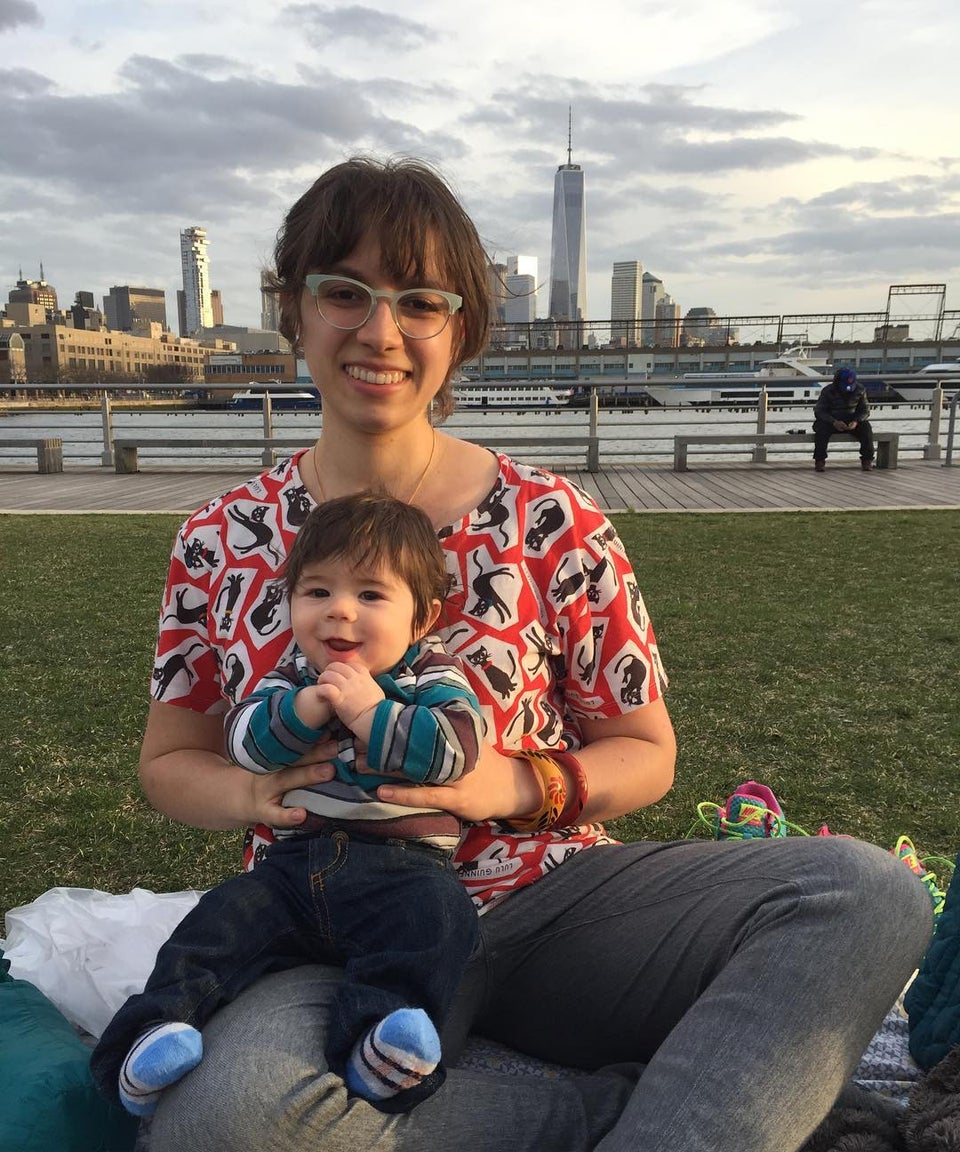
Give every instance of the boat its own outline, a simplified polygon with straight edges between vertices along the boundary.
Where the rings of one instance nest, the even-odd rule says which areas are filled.
[[[263,408],[264,396],[270,396],[272,410],[320,410],[320,393],[314,388],[299,390],[274,390],[267,387],[258,387],[254,386],[235,393],[227,403],[227,408],[231,410],[259,410]]]
[[[960,385],[960,359],[926,365],[909,379],[900,380],[896,377],[886,377],[887,386],[906,402],[928,403],[932,400],[934,388],[939,384],[942,388],[944,401],[950,401]],[[927,380],[919,379],[926,376]]]
[[[645,391],[661,405],[702,407],[717,405],[736,406],[756,403],[761,391],[765,391],[769,401],[790,402],[811,402],[817,399],[824,385],[832,379],[834,367],[823,355],[812,355],[803,345],[785,350],[780,356],[762,361],[757,370],[744,372],[730,371],[685,373],[678,379],[660,381],[648,380],[642,384]]]
[[[462,379],[454,386],[454,397],[457,408],[467,409],[478,408],[520,408],[529,409],[566,407],[573,395],[573,389],[569,387],[558,387],[555,381],[534,381],[521,379],[492,381],[487,379],[470,380]]]

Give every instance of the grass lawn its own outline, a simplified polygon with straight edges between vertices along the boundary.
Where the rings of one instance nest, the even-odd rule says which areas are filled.
[[[662,803],[611,825],[623,839],[682,837],[694,821],[697,800],[721,801],[740,781],[752,777],[774,788],[790,820],[813,832],[822,824],[890,847],[900,833],[912,836],[923,854],[955,855],[960,846],[960,615],[957,598],[960,563],[960,515],[949,511],[822,514],[623,515],[616,518],[652,614],[671,683],[669,701],[680,744],[676,787]],[[0,912],[62,884],[124,892],[135,884],[160,891],[210,885],[238,867],[240,835],[195,831],[158,816],[138,793],[136,761],[147,696],[157,608],[177,518],[165,516],[72,516],[0,516]]]

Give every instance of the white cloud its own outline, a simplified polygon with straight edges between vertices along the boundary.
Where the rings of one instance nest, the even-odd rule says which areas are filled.
[[[265,6],[258,0],[70,0],[0,1],[6,111],[0,163],[1,292],[39,263],[66,300],[79,288],[102,294],[114,283],[151,283],[176,292],[179,228],[199,223],[209,230],[213,283],[223,291],[228,322],[258,323],[258,276],[285,208],[323,167],[357,151],[419,154],[439,164],[460,192],[492,249],[538,255],[543,279],[548,275],[553,174],[566,155],[567,109],[573,104],[573,155],[587,173],[590,314],[601,319],[608,309],[612,260],[640,258],[684,307],[710,303],[720,313],[815,310],[879,307],[889,282],[950,281],[959,268],[957,161],[952,118],[960,87],[954,66],[960,16],[938,0],[857,0],[841,8],[824,0],[694,0],[678,8],[639,6],[632,0],[600,0],[574,17],[499,0],[463,12],[450,4],[424,12],[398,0],[369,4],[305,3]]]

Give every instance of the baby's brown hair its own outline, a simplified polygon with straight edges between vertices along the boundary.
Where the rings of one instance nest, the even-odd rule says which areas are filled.
[[[444,601],[454,581],[446,569],[444,553],[430,520],[422,510],[385,494],[366,491],[325,502],[312,510],[295,540],[281,574],[288,596],[294,591],[307,565],[331,559],[344,560],[361,569],[386,569],[409,587],[414,601],[413,629],[419,634],[430,621],[433,600]]]

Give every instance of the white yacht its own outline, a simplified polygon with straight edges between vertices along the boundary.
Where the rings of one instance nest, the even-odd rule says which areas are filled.
[[[269,395],[272,410],[320,410],[320,394],[315,388],[300,390],[274,390],[266,386],[254,386],[244,390],[236,392],[227,403],[227,408],[231,410],[259,410],[263,408],[264,397]]]
[[[770,401],[793,402],[811,402],[817,399],[824,385],[832,379],[833,365],[822,355],[811,354],[803,345],[785,350],[779,357],[763,360],[757,370],[744,372],[730,371],[685,373],[678,380],[644,381],[641,387],[662,406],[698,406],[750,404],[757,401],[761,390],[765,390]]]
[[[541,382],[521,379],[492,381],[488,379],[470,380],[463,379],[454,386],[454,397],[457,408],[465,409],[480,408],[517,408],[536,409],[562,407],[568,404],[573,394],[573,388],[559,386],[552,380]]]
[[[926,377],[926,380],[914,379],[901,381],[895,376],[887,376],[886,381],[889,388],[897,393],[904,401],[929,403],[932,399],[934,388],[939,384],[943,389],[944,400],[950,401],[960,384],[960,359],[951,361],[926,365],[915,374],[920,377]]]

